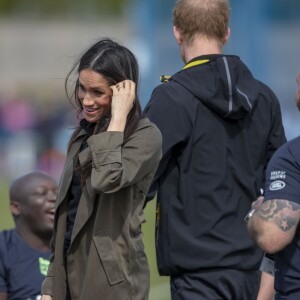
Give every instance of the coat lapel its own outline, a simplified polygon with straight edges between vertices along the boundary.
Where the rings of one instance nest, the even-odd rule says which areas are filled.
[[[77,140],[73,143],[69,151],[68,152],[66,160],[62,174],[60,178],[59,189],[58,195],[57,198],[56,207],[58,208],[65,198],[73,177],[74,166],[76,163],[75,158],[76,160],[76,154],[79,150],[82,140],[83,135],[85,134],[84,130],[81,130],[78,135],[78,136]]]
[[[75,164],[74,160],[76,156],[76,154],[80,147],[81,142],[77,140],[72,146],[67,156],[64,169],[61,178],[59,191],[58,196],[57,206],[59,206],[63,200],[64,200],[72,180],[73,174],[74,164]]]
[[[86,223],[90,217],[93,211],[96,195],[91,185],[91,180],[89,176],[86,183],[82,189],[82,192],[78,207],[75,221],[72,234],[71,241],[71,246],[73,241],[81,229]],[[87,159],[90,152],[89,148],[85,148],[82,152],[79,153],[79,161],[81,165]]]

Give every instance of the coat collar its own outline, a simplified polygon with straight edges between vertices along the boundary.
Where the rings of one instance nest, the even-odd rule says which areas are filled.
[[[78,158],[81,165],[88,157],[90,150],[89,148],[86,148],[77,155],[78,152],[83,141],[86,137],[86,131],[82,129],[78,134],[77,138],[70,148],[67,157],[61,179],[59,193],[58,195],[57,208],[65,201],[67,201],[67,193],[70,187],[73,175],[74,169]],[[72,233],[70,248],[74,240],[82,228],[86,223],[90,217],[93,211],[95,198],[96,196],[94,191],[91,185],[91,180],[92,179],[88,178],[86,184],[82,189],[82,192],[77,211]]]
[[[86,223],[90,217],[92,213],[93,212],[96,195],[91,185],[91,178],[89,177],[86,182],[86,184],[82,188],[82,192],[77,211],[76,218],[74,224],[71,240],[71,246],[73,241],[81,229]],[[85,149],[79,153],[79,161],[81,165],[86,159],[87,159],[90,152],[89,148]]]

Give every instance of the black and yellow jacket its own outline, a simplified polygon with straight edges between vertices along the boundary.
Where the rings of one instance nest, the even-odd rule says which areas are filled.
[[[271,89],[261,82],[255,79],[249,70],[237,56],[221,55],[209,55],[195,58],[166,82],[155,88],[145,111],[150,120],[157,125],[163,135],[163,156],[148,196],[148,200],[152,199],[157,191],[157,211],[156,246],[158,267],[161,275],[176,275],[181,273],[216,268],[226,268],[251,270],[258,269],[262,254],[251,239],[243,220],[253,201],[257,199],[264,182],[264,172],[267,164],[274,151],[286,141],[283,127],[279,102]]]

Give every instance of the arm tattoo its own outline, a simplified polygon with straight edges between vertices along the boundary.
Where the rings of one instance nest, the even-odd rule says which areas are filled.
[[[256,215],[260,218],[265,221],[273,221],[282,231],[286,232],[298,224],[299,217],[300,211],[300,205],[287,200],[275,199],[273,200],[269,200],[263,203],[261,207],[257,212]]]

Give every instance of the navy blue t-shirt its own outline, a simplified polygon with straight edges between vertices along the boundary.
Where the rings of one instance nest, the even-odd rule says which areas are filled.
[[[13,230],[6,230],[0,233],[0,292],[6,292],[8,296],[7,300],[16,300],[39,299],[41,289],[41,285],[47,273],[49,261],[50,252],[41,252],[34,249],[27,245],[20,237],[14,228]]]
[[[265,201],[271,199],[285,199],[300,204],[300,137],[297,137],[280,147],[273,156],[267,168],[266,176]],[[282,250],[274,255],[275,261],[275,289],[277,292],[276,299],[287,299],[291,300],[295,299],[300,300],[300,231],[298,227],[294,238],[291,243]]]

